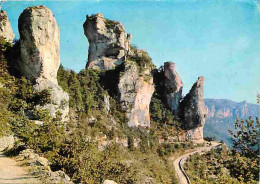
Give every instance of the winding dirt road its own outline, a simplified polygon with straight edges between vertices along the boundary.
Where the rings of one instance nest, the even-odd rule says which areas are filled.
[[[19,183],[30,184],[35,183],[41,183],[34,177],[30,175],[29,174],[25,167],[20,166],[18,162],[17,162],[13,159],[6,157],[1,151],[0,154],[0,184],[5,184],[10,183],[14,184]]]
[[[191,184],[187,175],[186,174],[186,173],[182,167],[185,162],[189,156],[194,155],[192,154],[207,152],[219,145],[220,144],[216,142],[212,142],[210,146],[200,148],[195,151],[188,153],[185,154],[181,156],[174,160],[174,167],[176,171],[177,175],[179,179],[180,184]]]

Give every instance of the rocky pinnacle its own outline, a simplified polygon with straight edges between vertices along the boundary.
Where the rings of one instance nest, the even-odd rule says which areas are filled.
[[[165,62],[164,65],[164,72],[165,82],[164,80],[165,94],[166,102],[169,109],[176,115],[178,114],[179,106],[180,101],[182,97],[182,91],[183,85],[182,81],[177,72],[175,63],[171,62]]]
[[[88,62],[85,68],[94,69],[111,69],[125,61],[127,53],[129,52],[130,48],[131,34],[126,34],[124,26],[119,22],[106,19],[102,14],[99,13],[95,15],[88,16],[84,24],[83,23],[84,32],[89,42],[88,58]]]
[[[51,89],[51,97],[52,103],[39,108],[49,109],[51,115],[55,116],[57,109],[62,113],[62,119],[65,120],[69,110],[68,104],[69,98],[68,94],[64,92],[58,84],[57,79],[57,74],[60,64],[60,34],[59,27],[55,18],[51,10],[44,6],[28,7],[23,11],[19,18],[18,25],[20,36],[20,44],[21,58],[18,64],[19,72],[28,79],[32,80],[34,84],[34,88],[38,91],[41,91],[47,89]]]
[[[2,10],[0,12],[0,38],[3,38],[8,42],[12,43],[15,37],[15,36],[12,29],[11,25],[6,12]]]
[[[192,87],[190,91],[184,98],[181,102],[180,105],[180,109],[179,116],[180,118],[183,122],[183,128],[187,130],[188,130],[188,135],[187,133],[188,138],[194,140],[198,140],[203,139],[203,128],[204,124],[205,124],[207,111],[204,103],[203,94],[204,81],[204,77],[199,77]]]
[[[57,72],[60,65],[60,33],[58,25],[56,20],[53,14],[49,9],[44,6],[37,6],[35,7],[30,7],[25,9],[20,16],[18,24],[20,36],[21,54],[20,69],[22,74],[28,78],[33,79],[43,78],[53,82],[53,83],[57,83]]]

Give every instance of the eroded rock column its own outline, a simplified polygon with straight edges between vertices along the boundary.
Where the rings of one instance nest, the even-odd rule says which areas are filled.
[[[0,13],[0,38],[2,38],[6,40],[7,42],[12,43],[15,37],[15,36],[12,29],[10,22],[7,15],[6,11],[1,10]]]
[[[127,53],[129,52],[130,48],[131,34],[126,34],[124,26],[119,22],[106,19],[102,14],[99,13],[95,15],[88,16],[83,26],[85,35],[88,39],[89,43],[88,58],[88,62],[86,68],[93,69],[112,69],[116,66],[120,65],[126,58]]]
[[[35,83],[34,88],[39,91],[46,89],[51,89],[51,95],[52,103],[44,106],[46,108],[50,110],[51,115],[55,116],[57,111],[61,111],[63,120],[65,120],[69,110],[67,102],[68,102],[69,98],[68,94],[63,91],[58,85],[57,78],[57,74],[60,64],[60,33],[58,25],[56,20],[51,10],[44,6],[28,7],[23,11],[19,18],[18,24],[20,36],[20,43],[21,59],[18,64],[19,64],[18,69],[19,68],[21,74]]]
[[[119,81],[116,87],[119,97],[119,102],[122,108],[126,113],[128,120],[128,126],[132,127],[136,127],[140,126],[145,127],[150,127],[150,120],[149,107],[152,95],[154,91],[153,79],[151,75],[151,60],[146,51],[136,49],[130,50],[131,35],[126,33],[124,26],[119,22],[106,19],[102,14],[99,13],[88,17],[83,26],[85,34],[89,42],[89,49],[88,62],[86,68],[89,69],[112,70],[118,67],[120,75],[118,75],[116,81]],[[143,61],[147,60],[147,64]],[[141,59],[142,61],[136,61]],[[140,62],[144,62],[141,65]]]
[[[37,6],[35,7],[30,7],[24,10],[22,14],[20,15],[18,24],[19,28],[20,37],[21,53],[21,62],[20,69],[22,74],[28,78],[33,79],[45,79],[53,83],[57,84],[57,72],[60,65],[60,33],[58,25],[56,20],[52,12],[47,8],[43,6]]]
[[[166,102],[168,107],[173,113],[173,114],[177,115],[179,110],[179,104],[182,97],[182,91],[183,85],[182,81],[177,72],[175,63],[171,62],[165,62],[164,65],[164,70],[165,82],[164,80],[165,94]]]
[[[189,93],[184,97],[183,101],[181,101],[180,106],[180,111],[179,116],[183,123],[183,128],[187,131],[186,136],[186,140],[191,140],[201,142],[203,141],[203,128],[204,124],[205,124],[207,111],[204,103],[203,94],[204,81],[204,77],[199,77],[195,84],[192,87]]]

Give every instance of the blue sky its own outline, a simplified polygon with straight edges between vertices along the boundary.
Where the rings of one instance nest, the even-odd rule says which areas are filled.
[[[123,23],[127,32],[133,35],[132,43],[138,47],[147,50],[156,65],[160,66],[166,61],[174,61],[177,65],[177,70],[183,81],[184,85],[184,93],[187,93],[198,77],[203,75],[205,78],[204,98],[215,98],[230,99],[236,101],[241,101],[245,100],[252,103],[256,103],[256,95],[260,90],[260,7],[256,0],[205,0],[139,1],[107,1],[94,1],[11,1],[7,2],[3,5],[3,9],[7,11],[8,15],[17,38],[19,38],[17,23],[19,15],[26,7],[43,4],[50,8],[54,13],[60,27],[61,37],[61,63],[66,67],[78,71],[84,68],[87,60],[88,50],[88,42],[83,32],[83,24],[87,14],[102,13],[105,17],[113,20],[117,20]]]

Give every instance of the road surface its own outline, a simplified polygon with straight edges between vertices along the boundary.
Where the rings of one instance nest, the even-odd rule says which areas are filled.
[[[199,148],[195,151],[187,153],[181,156],[174,160],[174,167],[176,171],[177,175],[179,179],[180,184],[191,184],[188,177],[186,173],[182,167],[188,157],[194,154],[198,153],[207,152],[211,150],[213,148],[219,145],[220,144],[216,142],[212,142],[210,146],[207,147],[203,147]]]

